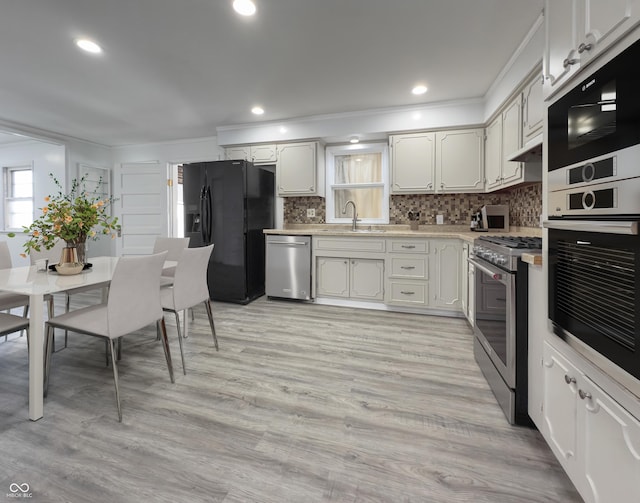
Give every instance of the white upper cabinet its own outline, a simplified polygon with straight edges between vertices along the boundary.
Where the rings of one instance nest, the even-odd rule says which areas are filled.
[[[546,45],[544,59],[544,73],[545,77],[544,96],[548,97],[558,89],[583,65],[601,53],[619,39],[640,21],[640,0],[545,0]]]
[[[531,162],[525,163],[509,160],[523,145],[523,95],[520,91],[501,111],[486,129],[485,164],[485,190],[489,192],[526,182],[541,181],[541,162]],[[525,91],[529,88],[525,87]]]
[[[536,136],[542,133],[543,121],[545,110],[543,100],[543,82],[542,75],[538,74],[526,84],[523,91],[522,102],[523,145],[525,145]]]
[[[467,129],[441,132],[436,132],[436,191],[444,193],[479,192],[484,191],[484,129]]]
[[[300,143],[282,144],[277,146],[276,177],[276,184],[278,188],[278,195],[282,197],[291,196],[324,196],[324,149],[316,142],[304,142]]]
[[[486,129],[485,164],[486,190],[489,191],[497,188],[501,186],[502,164],[502,135],[503,119],[501,113],[489,125]]]
[[[508,186],[519,181],[522,175],[522,162],[510,161],[507,159],[522,146],[522,101],[519,94],[506,108],[503,112],[502,141],[503,158],[502,159],[502,177],[501,181],[503,186]]]
[[[430,193],[434,192],[435,160],[435,133],[431,132],[415,133],[390,136],[391,168],[391,194],[407,194]]]
[[[275,144],[265,144],[263,145],[249,145],[233,147],[229,147],[225,149],[225,158],[228,160],[245,160],[253,162],[255,164],[275,164],[277,150]]]
[[[249,145],[244,146],[230,147],[225,148],[225,160],[250,160],[251,154],[250,152],[251,148]]]
[[[545,0],[545,15],[546,41],[544,59],[544,74],[545,78],[544,95],[548,96],[563,82],[567,80],[569,76],[577,70],[579,61],[577,53],[578,39],[578,26],[577,11],[580,0]]]
[[[484,132],[481,128],[437,132],[425,132],[390,135],[391,157],[391,193],[397,194],[481,192],[484,188]]]

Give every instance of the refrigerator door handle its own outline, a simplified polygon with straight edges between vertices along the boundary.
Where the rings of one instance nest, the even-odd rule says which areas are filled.
[[[207,187],[203,186],[201,190],[200,199],[200,210],[201,220],[200,231],[204,246],[208,244],[207,238],[208,220],[206,198],[206,193]]]
[[[205,198],[206,206],[207,219],[206,234],[206,245],[211,244],[212,234],[212,226],[213,222],[212,213],[212,203],[211,192],[210,187],[207,186],[206,191],[206,200]]]

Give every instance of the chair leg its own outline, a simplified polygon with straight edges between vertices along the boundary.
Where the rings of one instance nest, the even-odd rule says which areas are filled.
[[[23,317],[26,318],[28,317],[29,306],[28,304],[23,307]],[[23,335],[24,330],[20,331],[20,337],[24,336]],[[7,335],[5,335],[5,342],[7,339]]]
[[[209,300],[205,300],[204,303],[206,307],[208,317],[215,346],[217,352],[219,350],[217,337],[216,334],[214,322],[212,312],[211,304]]]
[[[181,353],[181,357],[183,369],[183,374],[186,375],[186,369],[184,356],[183,343],[183,338],[181,333],[180,320],[178,311],[174,311],[174,312],[176,319],[177,330],[179,345]]]
[[[122,348],[122,337],[120,337],[116,340],[118,341],[117,346],[117,358],[119,362],[121,360]]]
[[[169,345],[166,329],[165,321],[163,316],[157,323],[157,331],[161,332],[163,344],[164,351],[171,382],[175,384],[175,381],[172,363]]]
[[[115,341],[113,340],[106,340],[110,348],[111,358],[114,378],[115,388],[116,400],[118,412],[119,422],[122,422],[122,414],[121,410],[119,389],[118,378],[118,374],[116,358]]]
[[[109,364],[109,347],[110,343],[109,339],[105,339],[105,350],[106,366],[110,365]]]

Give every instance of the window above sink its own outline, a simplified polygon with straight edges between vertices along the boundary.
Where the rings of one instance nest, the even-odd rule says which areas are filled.
[[[359,224],[389,224],[389,175],[388,146],[383,143],[345,145],[326,147],[326,209],[327,213],[326,218],[327,223],[350,223],[353,217],[351,204],[347,209],[345,214],[341,213],[348,201],[353,201],[357,210]]]

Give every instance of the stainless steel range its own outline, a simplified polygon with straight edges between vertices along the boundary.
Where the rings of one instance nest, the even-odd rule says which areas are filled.
[[[536,237],[482,236],[474,240],[473,252],[469,260],[475,267],[475,293],[474,356],[505,414],[511,424],[532,425],[527,412],[527,367],[528,311],[527,307],[528,267],[521,259],[522,253],[541,248],[542,240]]]

